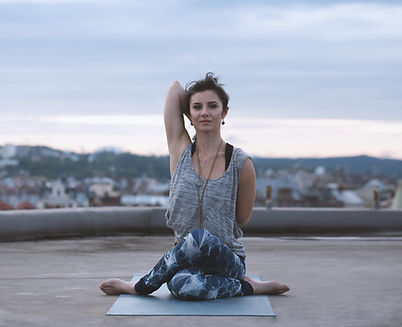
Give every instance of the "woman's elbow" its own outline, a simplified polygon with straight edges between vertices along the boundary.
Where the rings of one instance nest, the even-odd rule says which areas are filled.
[[[174,91],[180,92],[179,91],[183,90],[183,88],[180,83],[179,81],[175,80],[171,82],[169,86],[169,91],[175,92]]]
[[[252,212],[250,212],[250,214],[245,215],[241,215],[237,217],[236,222],[242,227],[246,225],[247,225],[247,224],[250,220],[252,216]]]

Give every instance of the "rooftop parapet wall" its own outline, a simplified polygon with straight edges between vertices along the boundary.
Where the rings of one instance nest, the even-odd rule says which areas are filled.
[[[169,234],[173,233],[165,226],[165,208],[155,207],[104,207],[100,208],[70,209],[20,210],[0,212],[0,241],[14,241],[61,237],[79,236],[122,235],[127,234],[148,235]],[[272,209],[254,208],[252,218],[248,224],[243,228],[245,235],[258,234],[266,235],[275,234],[285,235],[294,234],[338,234],[389,232],[402,233],[402,210],[325,209],[307,208],[276,208]]]

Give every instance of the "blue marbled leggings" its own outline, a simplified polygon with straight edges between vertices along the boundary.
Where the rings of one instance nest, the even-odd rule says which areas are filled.
[[[207,230],[197,229],[188,234],[175,246],[166,253],[155,266],[150,273],[141,278],[135,285],[135,290],[140,294],[150,294],[159,288],[163,283],[167,282],[170,292],[178,298],[186,300],[205,300],[251,294],[249,288],[243,280],[245,273],[245,262],[232,252],[230,248]]]

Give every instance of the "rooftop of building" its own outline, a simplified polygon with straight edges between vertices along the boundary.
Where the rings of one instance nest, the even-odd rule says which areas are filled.
[[[147,273],[165,251],[172,246],[173,239],[171,235],[128,235],[71,237],[65,236],[55,239],[38,239],[19,241],[0,242],[0,326],[159,326],[208,326],[220,324],[232,326],[399,326],[402,319],[400,304],[402,289],[402,233],[399,227],[397,231],[362,232],[345,235],[319,236],[313,233],[288,235],[284,233],[268,236],[251,236],[247,231],[243,239],[247,252],[247,269],[249,274],[259,274],[265,280],[277,280],[287,283],[292,289],[287,295],[269,297],[277,317],[242,317],[228,316],[222,317],[200,316],[104,316],[117,297],[104,295],[98,287],[102,280],[114,277],[129,280],[134,273]],[[295,214],[301,215],[302,210],[294,210]],[[377,217],[381,218],[381,212],[377,212]]]

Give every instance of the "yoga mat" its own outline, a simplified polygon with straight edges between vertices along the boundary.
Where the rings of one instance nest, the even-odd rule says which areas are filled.
[[[121,294],[106,314],[107,315],[129,315],[176,316],[186,315],[191,316],[275,316],[274,312],[267,295],[257,295],[245,296],[203,301],[185,301],[175,298],[169,291],[165,282],[157,291],[150,295],[144,296]],[[135,274],[131,281],[136,282],[143,276]],[[260,280],[260,276],[252,276],[255,280]]]

